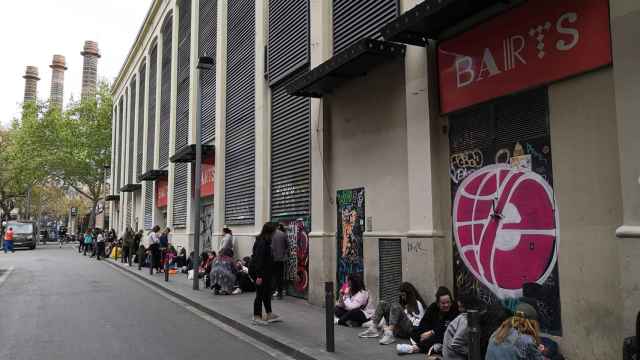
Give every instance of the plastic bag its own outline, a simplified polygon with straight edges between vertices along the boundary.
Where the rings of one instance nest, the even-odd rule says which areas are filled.
[[[188,271],[188,280],[193,280],[194,274],[194,270],[192,269]]]

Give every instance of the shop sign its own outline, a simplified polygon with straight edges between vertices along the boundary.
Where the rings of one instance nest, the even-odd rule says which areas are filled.
[[[201,172],[201,183],[200,196],[203,197],[214,196],[214,186],[215,168],[213,164],[202,163]]]
[[[447,113],[495,98],[562,79],[611,64],[612,60],[608,0],[538,0],[528,2],[486,22],[459,36],[442,42],[438,48],[438,52],[441,111]]]
[[[159,208],[163,208],[167,207],[168,201],[168,183],[166,179],[162,179],[164,180],[157,180],[156,183],[156,207]]]

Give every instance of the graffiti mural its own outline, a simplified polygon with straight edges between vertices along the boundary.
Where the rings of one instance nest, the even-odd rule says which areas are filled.
[[[286,228],[288,237],[288,245],[289,257],[286,265],[285,276],[287,283],[287,294],[294,297],[306,298],[308,294],[309,278],[309,240],[310,220],[307,216],[306,218],[290,219],[277,219],[276,221],[283,224]]]
[[[200,241],[201,251],[206,250],[212,250],[213,227],[213,212],[214,208],[212,204],[202,206],[200,214]],[[217,251],[219,249],[213,249]]]
[[[343,190],[337,191],[337,230],[336,234],[337,242],[337,286],[343,284],[349,274],[357,273],[363,275],[364,270],[363,253],[363,239],[365,212],[365,191],[363,187],[358,189]]]
[[[548,134],[520,142],[492,144],[480,149],[482,155],[473,155],[472,159],[483,159],[482,167],[474,167],[475,163],[468,160],[460,167],[467,170],[457,173],[465,176],[451,176],[452,197],[453,205],[454,265],[456,292],[473,292],[484,302],[490,304],[500,303],[512,311],[524,297],[537,304],[542,331],[560,336],[561,332],[558,269],[559,222],[552,181],[550,138]],[[470,159],[469,155],[463,154],[457,157]]]

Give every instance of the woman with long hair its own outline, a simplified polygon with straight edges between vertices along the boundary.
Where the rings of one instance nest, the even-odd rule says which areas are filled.
[[[383,345],[387,345],[395,342],[395,338],[409,338],[414,327],[418,326],[425,312],[426,304],[422,297],[414,286],[408,282],[402,282],[398,291],[400,292],[398,302],[390,303],[384,301],[380,301],[377,307],[374,315],[371,319],[372,323],[367,330],[360,333],[359,336],[365,338],[374,338],[380,336],[377,327],[381,320],[386,321],[383,330],[383,336],[379,343]]]
[[[359,274],[349,274],[345,286],[341,287],[339,300],[335,307],[336,324],[341,325],[355,327],[359,327],[369,319],[370,314],[366,310],[369,299],[369,294],[361,277]]]
[[[271,249],[271,239],[276,229],[275,223],[265,223],[259,235],[257,236],[253,246],[250,268],[250,275],[255,279],[256,289],[256,296],[254,302],[253,322],[258,323],[265,321],[270,322],[280,321],[279,316],[272,313],[271,302],[271,289],[270,284],[273,272],[273,257]],[[267,315],[263,319],[262,312],[263,304]]]
[[[537,313],[533,306],[522,301],[517,307],[513,316],[504,321],[500,327],[494,332],[490,339],[485,360],[544,360],[543,352],[545,347],[541,345],[540,338],[540,330]]]

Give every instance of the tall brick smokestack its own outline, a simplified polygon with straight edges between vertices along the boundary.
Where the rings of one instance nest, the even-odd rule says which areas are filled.
[[[83,69],[83,73],[81,95],[83,99],[87,97],[95,96],[97,83],[97,63],[100,56],[97,42],[91,41],[85,41],[83,52],[80,53],[84,58]]]
[[[52,70],[51,91],[50,96],[50,104],[52,107],[56,106],[61,109],[63,105],[64,87],[64,71],[67,70],[65,58],[63,55],[54,55],[50,67]]]
[[[27,66],[26,68],[25,75],[22,77],[25,79],[24,98],[24,103],[31,101],[36,101],[37,97],[37,82],[40,80],[38,72],[38,68],[34,66]]]

